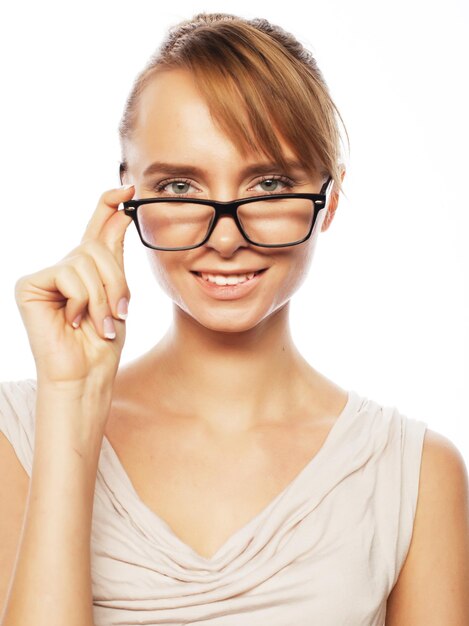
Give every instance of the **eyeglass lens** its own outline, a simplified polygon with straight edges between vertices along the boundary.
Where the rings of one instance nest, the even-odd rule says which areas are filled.
[[[215,216],[215,209],[208,205],[192,203],[188,200],[178,202],[163,202],[142,204],[138,209],[137,216],[141,234],[145,242],[152,246],[166,248],[178,248],[200,244],[205,238]],[[243,229],[250,240],[261,245],[286,245],[303,239],[309,233],[314,215],[314,205],[312,199],[302,198],[271,198],[239,205],[237,214]]]

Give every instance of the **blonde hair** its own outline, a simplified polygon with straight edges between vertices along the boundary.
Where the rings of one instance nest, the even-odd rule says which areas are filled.
[[[338,191],[342,191],[342,164],[338,118],[349,137],[341,116],[331,97],[325,81],[312,54],[290,33],[262,18],[248,19],[225,13],[198,13],[192,18],[181,22],[170,28],[165,39],[136,78],[127,100],[119,126],[121,152],[120,177],[127,171],[126,142],[130,141],[137,122],[139,97],[150,80],[160,71],[175,69],[185,69],[191,72],[209,108],[212,117],[226,135],[231,139],[243,156],[252,151],[265,154],[287,170],[284,155],[273,128],[279,131],[307,172],[312,175],[331,176]],[[246,110],[249,127],[245,125],[240,113]]]

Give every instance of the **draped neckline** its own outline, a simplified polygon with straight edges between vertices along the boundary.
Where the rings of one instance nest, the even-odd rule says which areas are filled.
[[[122,509],[137,528],[153,542],[159,542],[169,553],[176,551],[180,559],[186,557],[191,564],[201,567],[211,567],[222,562],[228,555],[233,553],[233,548],[236,543],[241,543],[249,537],[249,533],[255,532],[269,516],[279,502],[283,501],[309,483],[311,489],[311,476],[322,463],[331,457],[334,446],[357,412],[361,397],[353,390],[349,390],[346,404],[334,422],[321,446],[314,455],[287,485],[264,508],[241,527],[234,531],[212,556],[207,557],[199,553],[176,534],[167,522],[145,504],[140,497],[109,439],[104,434],[100,460],[100,473]],[[103,461],[105,465],[103,472]]]

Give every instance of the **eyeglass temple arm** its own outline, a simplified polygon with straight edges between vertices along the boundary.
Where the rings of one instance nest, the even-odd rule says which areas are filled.
[[[329,185],[333,179],[330,175],[324,183],[319,193],[325,195],[329,186]]]

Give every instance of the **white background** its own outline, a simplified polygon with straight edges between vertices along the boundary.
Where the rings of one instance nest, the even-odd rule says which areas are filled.
[[[103,190],[119,186],[118,169],[120,157],[117,128],[132,82],[171,25],[202,11],[224,11],[247,17],[264,17],[294,33],[315,55],[350,134],[351,148],[344,190],[333,224],[320,238],[309,277],[292,300],[291,328],[298,347],[311,364],[338,384],[423,421],[455,442],[468,462],[469,305],[468,132],[468,5],[463,0],[378,2],[370,0],[274,3],[265,1],[169,2],[170,10],[153,1],[86,2],[75,4],[59,2],[16,2],[2,9],[0,48],[2,67],[0,178],[2,193],[0,240],[1,282],[0,380],[35,378],[36,372],[25,329],[14,299],[14,284],[20,276],[53,264],[77,244]],[[153,278],[134,226],[127,230],[125,254],[126,274],[132,297],[122,364],[148,349],[163,335],[171,320],[171,304]]]

